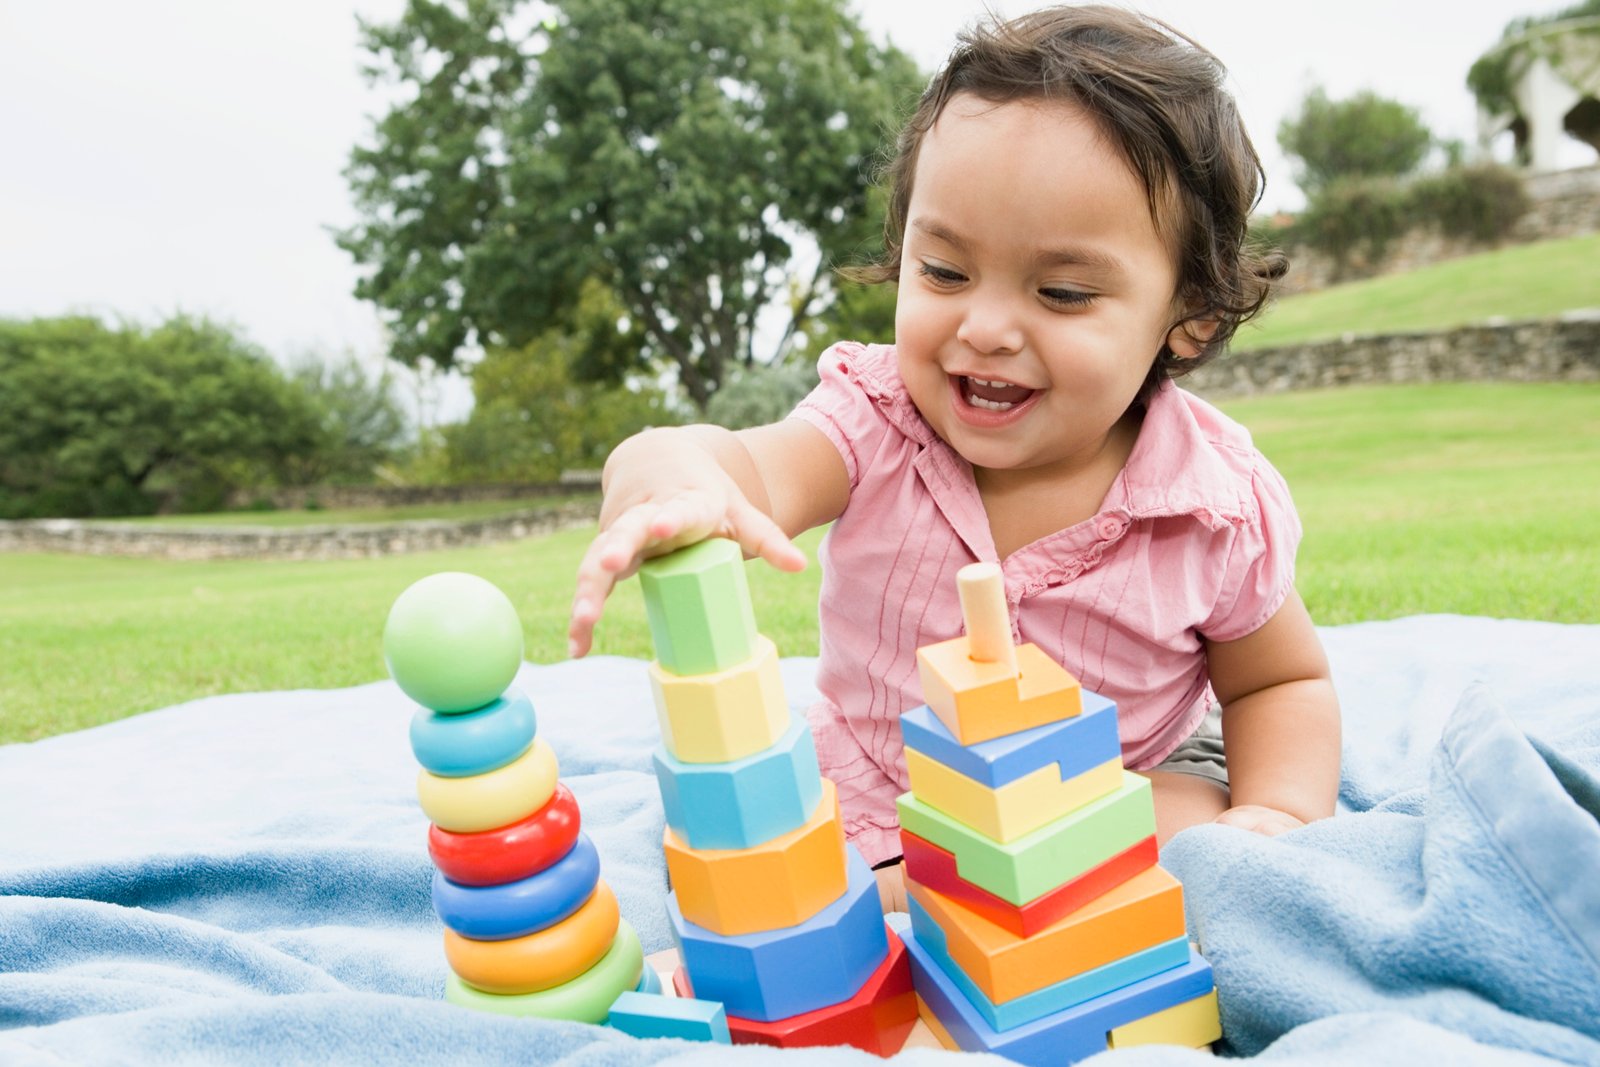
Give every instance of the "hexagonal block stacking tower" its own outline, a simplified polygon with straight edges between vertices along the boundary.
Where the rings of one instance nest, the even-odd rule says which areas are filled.
[[[919,669],[927,704],[901,716],[911,790],[898,801],[911,915],[910,951],[920,1014],[946,1047],[994,1052],[1025,1064],[1068,1064],[1110,1047],[1159,1042],[1204,1046],[1221,1035],[1211,970],[1187,942],[1181,885],[1159,866],[1149,780],[1122,768],[1115,704],[1088,691],[1031,644],[1013,650],[1000,570],[995,564],[973,564],[958,574],[968,635],[919,650]]]
[[[820,776],[811,734],[804,721],[790,712],[781,682],[777,649],[756,631],[741,551],[731,540],[712,539],[645,563],[639,573],[658,659],[649,671],[664,742],[654,757],[667,823],[663,845],[672,886],[667,908],[683,961],[673,981],[678,993],[724,1004],[733,1042],[787,1046],[849,1044],[886,1056],[901,1048],[917,1017],[905,947],[883,922],[874,876],[860,856],[845,844],[834,784]]]
[[[434,909],[445,925],[444,946],[450,973],[444,998],[464,1006],[503,1013],[601,1023],[620,993],[640,987],[643,969],[642,946],[603,879],[595,847],[580,830],[580,812],[571,792],[558,781],[557,757],[537,732],[536,712],[526,696],[510,685],[522,661],[522,631],[513,606],[496,586],[472,575],[448,572],[423,578],[403,592],[392,607],[384,632],[385,657],[394,680],[420,706],[410,726],[421,807],[431,822],[427,844],[436,868],[432,889]]]

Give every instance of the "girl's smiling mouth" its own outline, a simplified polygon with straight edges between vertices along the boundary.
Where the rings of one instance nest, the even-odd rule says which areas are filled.
[[[956,411],[963,420],[980,425],[992,426],[1010,421],[1032,406],[1032,401],[1040,395],[1040,391],[1006,381],[965,375],[950,375],[949,379],[956,399]]]

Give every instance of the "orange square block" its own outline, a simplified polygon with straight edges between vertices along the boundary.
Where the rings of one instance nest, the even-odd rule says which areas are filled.
[[[1030,937],[1022,938],[930,888],[909,880],[906,888],[946,934],[948,953],[990,1001],[1000,1004],[1186,934],[1181,883],[1159,865],[1148,869]]]
[[[821,800],[811,817],[803,826],[750,849],[690,849],[670,828],[665,829],[663,845],[668,872],[683,918],[720,935],[731,936],[789,927],[805,921],[842,896],[848,887],[845,843],[834,782],[823,777]]]
[[[925,702],[960,744],[966,746],[1076,716],[1082,711],[1079,681],[1031,642],[1016,647],[1018,671],[1013,676],[1003,664],[971,660],[968,638],[964,636],[920,648],[917,654],[920,681]]]

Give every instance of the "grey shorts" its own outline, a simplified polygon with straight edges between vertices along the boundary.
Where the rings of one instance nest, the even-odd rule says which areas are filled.
[[[1221,703],[1214,703],[1193,733],[1186,739],[1160,764],[1154,769],[1195,775],[1211,779],[1224,787],[1228,787],[1228,774],[1221,729]]]

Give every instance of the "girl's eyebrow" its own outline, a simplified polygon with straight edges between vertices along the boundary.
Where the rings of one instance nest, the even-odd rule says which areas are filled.
[[[1069,266],[1086,268],[1113,278],[1123,278],[1129,272],[1119,259],[1098,248],[1082,246],[1063,247],[1042,249],[1034,256],[1035,267]],[[936,220],[917,217],[911,221],[910,227],[963,253],[970,252],[970,243],[950,227]]]

